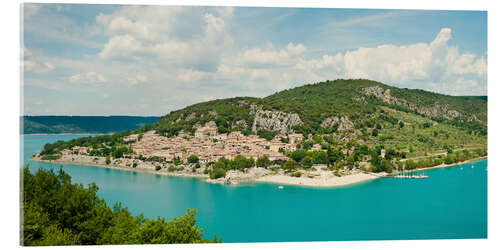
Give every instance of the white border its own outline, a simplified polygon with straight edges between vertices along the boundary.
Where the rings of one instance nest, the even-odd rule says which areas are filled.
[[[500,140],[499,121],[494,112],[500,105],[497,68],[498,48],[500,43],[497,33],[499,21],[499,9],[490,1],[475,0],[466,2],[425,0],[413,1],[381,0],[377,1],[359,0],[341,1],[274,0],[232,1],[213,0],[205,1],[201,0],[125,1],[98,0],[76,1],[35,1],[45,3],[145,4],[168,5],[192,5],[237,6],[291,7],[364,8],[407,9],[483,10],[488,10],[488,83],[489,107],[489,164],[488,173],[489,177],[488,194],[488,240],[436,240],[414,241],[372,241],[350,242],[316,242],[294,243],[268,243],[205,245],[175,245],[147,246],[148,249],[250,249],[258,248],[287,249],[345,249],[398,249],[402,248],[415,249],[492,249],[495,245],[499,245],[498,214],[500,210],[498,204],[498,171],[500,150],[497,146]],[[20,79],[19,67],[20,37],[20,0],[3,3],[0,9],[2,38],[1,47],[1,72],[7,76],[2,79],[2,89],[0,98],[2,110],[2,140],[1,147],[2,157],[7,158],[3,163],[3,171],[0,179],[2,195],[1,209],[2,223],[2,229],[0,233],[4,250],[19,247],[19,149]],[[96,248],[127,249],[140,249],[146,246],[102,246]]]

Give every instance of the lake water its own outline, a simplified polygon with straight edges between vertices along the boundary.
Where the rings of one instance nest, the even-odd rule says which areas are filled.
[[[72,176],[72,181],[84,184],[95,182],[99,187],[98,195],[106,200],[109,206],[119,201],[135,215],[142,213],[148,218],[164,217],[169,220],[174,217],[182,216],[187,208],[197,208],[197,225],[204,230],[206,238],[213,238],[214,233],[228,242],[316,241],[360,240],[448,239],[467,238],[487,238],[487,159],[476,162],[453,167],[427,170],[428,179],[410,179],[380,178],[376,180],[344,187],[332,188],[316,188],[293,186],[286,186],[280,190],[276,184],[251,183],[234,186],[228,185],[209,184],[200,179],[192,178],[171,177],[86,166],[64,165],[63,169]],[[29,157],[40,150],[45,143],[75,138],[85,135],[26,135],[21,137],[24,154],[21,158],[21,165],[30,164],[31,172],[40,167],[58,169],[60,165],[28,161]]]

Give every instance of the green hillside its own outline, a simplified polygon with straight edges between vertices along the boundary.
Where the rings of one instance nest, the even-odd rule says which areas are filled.
[[[487,100],[471,97],[457,97],[444,95],[421,90],[400,89],[372,81],[359,79],[360,80],[339,80],[322,82],[314,84],[309,84],[299,87],[279,92],[264,98],[258,98],[242,97],[210,101],[190,106],[173,112],[160,118],[159,121],[146,129],[155,129],[159,132],[174,135],[183,130],[190,133],[194,132],[196,124],[203,124],[211,120],[216,122],[220,133],[237,130],[250,133],[250,129],[236,125],[237,121],[242,120],[251,125],[254,118],[250,111],[252,105],[260,106],[262,110],[279,111],[298,114],[304,124],[293,128],[297,132],[307,134],[331,132],[321,128],[322,121],[328,117],[335,116],[346,116],[359,128],[375,114],[378,107],[384,106],[410,113],[417,114],[439,122],[443,122],[454,126],[468,128],[486,134],[487,126]],[[373,96],[364,95],[363,89],[377,85],[383,89],[389,89],[393,97],[403,99],[421,109],[444,108],[456,111],[462,115],[460,117],[452,118],[438,112],[435,117],[407,108],[409,107],[387,103]],[[478,120],[466,120],[473,116]]]

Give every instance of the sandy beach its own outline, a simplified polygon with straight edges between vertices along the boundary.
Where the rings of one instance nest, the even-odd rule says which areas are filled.
[[[130,159],[121,159],[115,160],[110,164],[105,164],[105,158],[101,157],[94,157],[78,155],[64,155],[58,160],[43,160],[37,156],[30,158],[30,160],[55,164],[79,165],[138,172],[168,176],[180,177],[201,178],[210,183],[217,184],[237,184],[243,182],[265,182],[286,185],[293,185],[313,187],[334,187],[350,185],[368,181],[383,177],[390,176],[386,173],[366,173],[358,170],[342,176],[335,176],[332,171],[326,171],[318,167],[308,170],[297,170],[302,174],[301,177],[293,177],[286,174],[283,170],[273,171],[269,169],[255,167],[251,168],[244,172],[233,170],[227,171],[225,178],[214,179],[210,179],[208,174],[204,174],[205,167],[198,168],[193,172],[192,167],[186,166],[182,170],[171,172],[165,167],[159,170],[154,169],[156,164],[148,162],[139,162],[135,168],[129,166],[138,160]],[[434,167],[410,170],[410,172],[439,168],[449,167],[487,158],[488,157],[481,157],[454,164],[442,164]]]

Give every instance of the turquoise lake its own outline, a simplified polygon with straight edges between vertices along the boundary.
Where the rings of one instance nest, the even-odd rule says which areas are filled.
[[[98,193],[110,206],[119,201],[135,215],[142,213],[148,218],[164,217],[169,220],[178,216],[182,216],[187,208],[197,208],[197,225],[204,230],[204,237],[213,238],[214,232],[226,242],[328,241],[432,239],[487,238],[487,159],[454,167],[427,170],[428,179],[409,179],[381,178],[371,181],[339,188],[314,188],[294,186],[285,186],[282,190],[275,184],[250,183],[233,186],[227,185],[209,184],[200,179],[173,177],[85,166],[64,165],[63,169],[72,176],[72,181],[84,184],[94,182],[100,187]],[[88,135],[25,135],[21,137],[22,147],[21,167],[29,163],[32,172],[41,167],[58,169],[60,165],[28,161],[29,157],[40,150],[45,143],[70,139]]]

